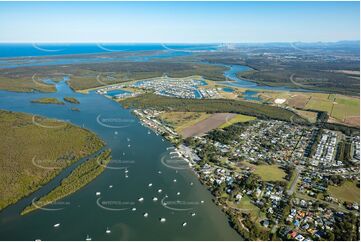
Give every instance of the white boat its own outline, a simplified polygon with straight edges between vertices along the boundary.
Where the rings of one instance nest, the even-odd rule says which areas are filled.
[[[182,225],[184,228],[187,224],[187,222],[184,222]]]
[[[204,202],[202,199],[201,201],[202,205]]]
[[[128,175],[125,175],[125,178],[128,178]]]
[[[87,234],[86,241],[91,241],[92,240],[90,236],[89,238],[89,234],[88,236]]]
[[[191,215],[192,217],[196,215],[196,213],[191,213]]]
[[[128,143],[128,147],[131,147],[130,143],[129,145]]]
[[[112,232],[111,231],[108,227],[106,230],[107,235],[108,234]]]
[[[101,194],[101,192],[96,192],[96,196],[100,196]]]
[[[114,185],[109,185],[109,188],[112,188],[113,186]]]
[[[149,130],[148,133],[149,136],[151,134]]]
[[[158,174],[162,174],[162,172],[160,171],[158,171]]]
[[[55,224],[52,226],[56,228],[60,226],[60,223],[56,223],[58,224]]]
[[[150,183],[149,182],[148,187],[151,187],[152,185],[152,183]]]
[[[176,178],[175,180],[174,178],[173,182],[177,182]]]
[[[126,169],[125,172],[126,173],[130,172]]]
[[[192,182],[189,184],[192,186],[195,184]]]
[[[146,219],[148,217],[148,213],[144,213],[143,215]]]
[[[158,201],[158,199],[159,198],[155,197],[153,199],[154,202]]]
[[[135,206],[133,209],[132,207],[132,211],[136,211],[136,210]]]
[[[162,189],[158,189],[158,193],[161,193],[162,191]]]
[[[180,192],[177,192],[177,196],[181,195],[180,194]]]
[[[144,201],[144,199],[145,198],[141,197],[137,200],[140,202]]]
[[[164,218],[160,218],[160,222],[164,223],[165,221],[166,223],[166,219]]]

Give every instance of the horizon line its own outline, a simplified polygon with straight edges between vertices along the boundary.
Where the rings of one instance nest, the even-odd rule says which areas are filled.
[[[102,42],[96,41],[76,41],[64,42],[42,41],[35,41],[31,42],[25,41],[15,41],[11,42],[7,41],[0,41],[0,44],[268,44],[275,43],[273,44],[280,43],[327,43],[350,42],[360,42],[360,39],[343,39],[341,40],[319,41],[269,41],[257,42],[259,41],[251,42],[122,42],[106,41]]]

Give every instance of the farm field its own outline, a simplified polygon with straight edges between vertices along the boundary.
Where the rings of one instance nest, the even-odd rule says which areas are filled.
[[[337,94],[313,93],[282,92],[274,92],[264,91],[260,94],[263,99],[273,103],[275,99],[285,99],[286,101],[283,105],[298,109],[296,112],[301,116],[312,121],[316,117],[310,112],[306,113],[307,110],[324,111],[328,113],[330,117],[329,122],[333,122],[359,127],[360,107],[360,100],[358,97],[348,96]]]
[[[218,127],[223,124],[228,120],[233,118],[236,114],[226,113],[215,113],[217,114],[213,114],[209,117],[201,121],[196,123],[193,125],[186,128],[182,130],[181,135],[185,138],[204,134]]]

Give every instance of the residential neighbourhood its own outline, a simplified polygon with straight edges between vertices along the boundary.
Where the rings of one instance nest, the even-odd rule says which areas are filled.
[[[135,114],[140,117],[143,123],[162,135],[175,144],[182,144],[182,148],[177,150],[212,193],[216,197],[215,201],[229,216],[242,235],[249,239],[261,238],[265,240],[271,238],[275,239],[304,241],[319,240],[332,240],[345,234],[344,227],[350,226],[351,221],[358,221],[359,215],[359,151],[359,136],[347,136],[340,132],[320,128],[313,126],[300,125],[276,120],[254,120],[249,122],[234,124],[226,128],[213,130],[207,134],[188,138],[184,140],[165,122],[159,117],[161,112],[154,110],[134,110]],[[349,147],[349,158],[342,154],[340,148],[345,142]],[[198,159],[190,158],[189,151]],[[351,192],[356,196],[347,196]],[[186,146],[188,153],[184,152]]]

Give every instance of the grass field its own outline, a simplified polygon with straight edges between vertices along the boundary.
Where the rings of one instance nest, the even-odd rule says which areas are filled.
[[[355,183],[356,182],[346,181],[343,185],[339,186],[329,186],[328,191],[330,194],[332,196],[342,201],[355,202],[360,203],[360,188],[357,187]]]
[[[165,112],[161,114],[160,113],[160,118],[165,121],[169,124],[174,128],[176,132],[180,132],[186,128],[191,126],[209,117],[211,115],[204,112]]]
[[[330,114],[331,113],[333,104],[332,101],[328,100],[329,99],[324,99],[313,97],[308,101],[308,102],[305,107],[305,109],[309,109],[321,111],[325,111]]]
[[[225,123],[218,127],[221,128],[225,128],[236,123],[246,122],[251,121],[256,119],[256,117],[250,116],[239,114],[237,114],[237,115],[229,120]]]
[[[349,97],[340,95],[336,95],[335,99],[335,103],[332,111],[331,116],[339,120],[343,120],[348,117],[353,116],[359,116],[360,104],[359,99]]]
[[[283,179],[286,175],[286,173],[276,165],[256,165],[255,168],[254,174],[256,174],[260,176],[262,180],[267,181],[284,181],[284,179]]]
[[[75,126],[68,123],[36,117],[27,114],[4,111],[0,111],[0,165],[1,169],[0,176],[0,210],[9,205],[16,202],[21,198],[33,192],[56,176],[61,170],[76,161],[100,149],[104,144],[96,135],[84,129]]]
[[[251,203],[251,199],[246,195],[244,196],[243,196],[241,200],[237,205],[238,208],[249,212],[251,216],[252,219],[257,219],[258,216],[260,211],[259,208]]]

